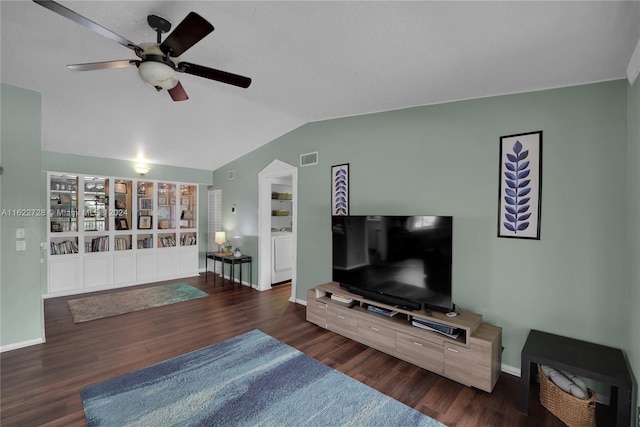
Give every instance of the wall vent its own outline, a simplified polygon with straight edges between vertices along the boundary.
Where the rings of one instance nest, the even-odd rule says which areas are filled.
[[[300,165],[301,167],[305,166],[309,166],[318,164],[318,152],[316,151],[317,152],[308,153],[300,155]]]
[[[233,180],[235,176],[235,171],[233,170],[228,170],[228,180]]]

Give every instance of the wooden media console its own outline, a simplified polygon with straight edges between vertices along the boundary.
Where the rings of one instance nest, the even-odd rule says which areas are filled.
[[[347,291],[333,281],[316,287],[307,292],[306,319],[310,322],[371,347],[468,386],[472,386],[491,393],[501,371],[502,328],[482,322],[482,316],[468,311],[459,311],[457,317],[447,317],[444,313],[434,312],[429,316],[423,311],[410,311],[374,301]],[[414,320],[418,322],[429,322],[440,326],[455,328],[458,335],[454,337],[413,325]],[[369,306],[397,313],[392,316],[383,315],[370,310]],[[331,295],[342,297],[353,300],[348,304],[335,299]]]

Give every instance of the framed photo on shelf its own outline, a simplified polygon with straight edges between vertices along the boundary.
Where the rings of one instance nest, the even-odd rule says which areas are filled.
[[[167,197],[163,196],[159,196],[161,197],[158,197],[158,205],[167,205]]]
[[[176,203],[176,199],[177,198],[173,197],[171,198],[170,199],[170,205],[175,205]]]
[[[158,220],[169,220],[171,216],[171,208],[168,206],[159,206],[157,212]]]
[[[125,200],[119,199],[118,199],[115,201],[116,209],[126,209],[126,205]]]
[[[70,204],[72,199],[71,200],[71,196],[67,194],[62,194],[58,197],[60,197],[60,203],[63,204]]]
[[[115,193],[123,194],[127,192],[127,187],[125,183],[115,183],[114,189]]]
[[[148,215],[142,215],[138,217],[138,229],[151,229],[152,227],[152,216]]]
[[[182,197],[181,200],[181,206],[188,206],[189,204],[189,198],[187,197]]]
[[[116,218],[115,220],[116,230],[127,230],[129,229],[128,222],[126,218]]]
[[[152,210],[152,199],[150,198],[140,198],[139,200],[139,204],[140,210]]]

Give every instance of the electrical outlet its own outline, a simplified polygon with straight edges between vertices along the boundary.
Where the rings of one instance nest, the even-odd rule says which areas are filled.
[[[25,239],[26,237],[26,232],[24,228],[16,228],[16,239]]]
[[[26,241],[24,240],[17,240],[16,243],[16,251],[26,251]]]

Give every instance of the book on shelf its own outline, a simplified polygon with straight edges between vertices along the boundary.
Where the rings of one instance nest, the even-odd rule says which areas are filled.
[[[371,305],[369,305],[368,307],[367,305],[367,310],[375,313],[383,315],[388,317],[392,317],[399,313],[398,311],[383,308]]]
[[[353,302],[353,299],[350,297],[342,295],[337,294],[333,293],[335,294],[331,294],[331,299],[337,301],[345,303],[349,303]]]
[[[67,240],[62,242],[50,242],[51,251],[51,255],[68,254],[74,254],[78,253],[78,246],[76,242]]]

